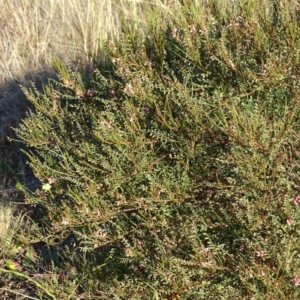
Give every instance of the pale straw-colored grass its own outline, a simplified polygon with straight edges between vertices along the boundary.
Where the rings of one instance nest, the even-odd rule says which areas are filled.
[[[93,55],[97,55],[100,43],[110,35],[117,39],[120,33],[120,19],[124,18],[143,23],[143,9],[150,5],[160,7],[163,11],[174,7],[176,1],[164,0],[143,1],[137,0],[18,0],[1,0],[0,5],[0,58],[0,84],[14,78],[21,78],[25,74],[39,70],[50,64],[54,55],[64,59],[87,60]]]
[[[7,239],[9,231],[12,225],[13,219],[13,214],[14,210],[11,205],[0,203],[0,241],[2,244],[4,240]]]

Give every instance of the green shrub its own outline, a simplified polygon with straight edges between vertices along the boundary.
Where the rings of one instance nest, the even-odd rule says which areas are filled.
[[[201,13],[208,19],[199,18],[199,6],[184,6],[175,20],[171,18],[160,24],[155,17],[149,23],[149,30],[142,38],[126,29],[118,47],[108,45],[105,54],[93,72],[83,76],[56,60],[59,81],[50,81],[41,94],[33,87],[25,92],[35,108],[17,130],[17,134],[27,146],[26,152],[36,176],[43,184],[35,191],[25,190],[27,203],[43,207],[44,213],[39,225],[43,230],[43,239],[49,246],[57,244],[72,234],[75,246],[61,252],[56,262],[59,268],[71,271],[80,291],[107,299],[258,299],[282,299],[291,295],[296,299],[299,295],[300,273],[299,246],[299,137],[299,54],[298,19],[286,8],[270,6],[277,14],[272,14],[255,2],[239,7],[229,5],[223,10],[212,3]]]

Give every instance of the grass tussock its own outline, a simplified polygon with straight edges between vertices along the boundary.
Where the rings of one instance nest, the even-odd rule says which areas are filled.
[[[13,144],[2,143],[1,175],[3,179],[3,197],[24,203],[18,213],[4,205],[0,222],[3,242],[0,247],[0,289],[6,299],[182,299],[298,299],[300,280],[299,238],[300,228],[299,173],[300,63],[299,54],[300,7],[296,1],[155,1],[118,1],[64,1],[18,1],[19,9],[14,1],[2,1],[3,9],[9,10],[2,34],[7,37],[3,51],[11,46],[16,56],[2,62],[2,78],[18,78],[26,81],[24,69],[36,70],[52,64],[56,75],[39,86],[35,84],[22,88],[31,109],[25,118],[18,110],[19,105],[11,103],[11,113],[16,110]],[[4,124],[11,124],[9,116],[3,113]],[[11,28],[19,28],[19,38]],[[16,151],[21,144],[23,152]]]
[[[78,62],[82,60],[89,61],[91,57],[98,54],[100,44],[109,37],[118,39],[121,31],[120,23],[121,19],[134,20],[138,27],[143,26],[146,22],[142,12],[146,4],[137,0],[119,0],[115,1],[109,0],[102,1],[80,0],[71,1],[67,0],[49,1],[31,1],[3,0],[0,5],[1,13],[0,18],[1,30],[0,37],[2,42],[0,48],[1,59],[0,72],[0,83],[11,79],[20,78],[29,71],[35,72],[51,65],[53,56],[58,56]],[[171,5],[166,1],[153,1],[152,5],[165,10]]]

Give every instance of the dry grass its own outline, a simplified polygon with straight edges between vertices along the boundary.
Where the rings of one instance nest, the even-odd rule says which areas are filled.
[[[120,19],[124,17],[139,22],[143,21],[141,10],[147,2],[139,0],[46,0],[3,0],[0,4],[0,23],[1,27],[0,38],[2,42],[0,46],[0,54],[2,58],[0,65],[0,83],[17,77],[21,77],[30,70],[35,71],[42,69],[47,65],[51,64],[52,57],[58,55],[66,59],[84,59],[88,60],[91,56],[97,54],[99,47],[99,42],[107,38],[109,34],[116,38],[120,35]],[[175,1],[157,1],[150,1],[161,7],[167,8],[166,3],[171,3]]]
[[[11,206],[6,204],[0,204],[0,240],[2,240],[6,235],[8,231],[11,226],[12,221],[11,217],[13,213],[13,210]]]

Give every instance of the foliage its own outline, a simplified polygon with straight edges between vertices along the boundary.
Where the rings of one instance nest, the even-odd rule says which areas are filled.
[[[130,22],[117,46],[108,45],[105,53],[91,74],[79,74],[59,61],[55,62],[59,81],[50,80],[41,94],[34,86],[24,92],[35,107],[16,131],[19,137],[27,146],[26,152],[35,175],[43,184],[35,191],[25,190],[27,203],[42,209],[42,217],[30,226],[39,226],[41,234],[37,238],[44,242],[48,250],[41,254],[41,264],[52,263],[55,268],[69,274],[68,278],[76,287],[76,293],[109,299],[283,299],[293,294],[293,299],[299,298],[300,271],[299,248],[299,155],[298,151],[299,113],[299,19],[293,10],[273,2],[241,1],[243,5],[228,4],[221,9],[215,0],[205,7],[183,0],[182,9],[175,17],[159,22],[160,14],[154,14],[149,18],[148,31],[142,35],[135,31],[130,31]],[[63,293],[70,294],[71,288],[67,284]]]

